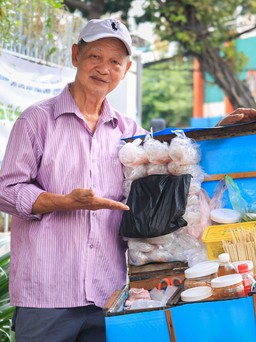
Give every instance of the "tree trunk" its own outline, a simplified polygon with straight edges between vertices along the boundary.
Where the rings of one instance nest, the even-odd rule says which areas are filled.
[[[239,79],[236,73],[232,67],[220,57],[219,50],[208,47],[207,46],[206,51],[195,57],[200,61],[200,67],[202,72],[208,72],[213,78],[215,82],[225,93],[234,108],[243,107],[247,107],[256,108],[256,103],[246,82]]]
[[[69,9],[72,12],[77,9],[77,10],[81,11],[83,16],[87,18],[88,20],[93,19],[97,19],[99,18],[105,13],[104,8],[104,0],[93,0],[89,2],[84,2],[80,0],[64,0],[64,3]]]
[[[104,13],[104,0],[93,0],[92,2],[91,0],[91,5],[89,7],[89,14],[88,19],[97,19],[101,17]]]

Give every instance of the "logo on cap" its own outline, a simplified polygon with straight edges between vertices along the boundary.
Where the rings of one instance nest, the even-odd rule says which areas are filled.
[[[112,23],[111,21],[111,26],[113,31],[117,31],[118,29],[118,23],[113,21]]]

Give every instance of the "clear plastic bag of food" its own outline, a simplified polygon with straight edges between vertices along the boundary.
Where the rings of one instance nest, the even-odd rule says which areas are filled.
[[[139,165],[131,167],[124,167],[123,172],[124,170],[124,175],[126,179],[134,180],[137,179],[144,177],[147,175],[147,169],[146,164],[141,164],[143,165]]]
[[[202,168],[199,164],[193,164],[183,165],[177,162],[170,161],[172,162],[168,163],[168,169],[169,173],[178,175],[185,174],[189,174],[193,176],[193,179],[197,179],[201,184],[203,182],[205,177],[206,177],[206,174]]]
[[[148,158],[149,162],[153,164],[161,164],[168,163],[171,159],[169,155],[169,146],[167,142],[162,142],[157,140],[153,138],[149,135],[147,135],[144,142],[143,146]]]
[[[169,148],[169,155],[172,160],[180,164],[187,165],[193,164],[197,164],[200,162],[201,158],[201,153],[199,145],[193,139],[186,137],[184,131],[180,130],[176,130],[172,132],[176,134],[176,137],[172,139]]]
[[[138,138],[130,142],[128,142],[123,145],[120,149],[118,153],[120,162],[125,166],[131,167],[134,166],[144,164],[148,162],[148,158],[142,144],[142,139]]]
[[[167,174],[168,172],[168,168],[167,164],[156,164],[148,163],[150,164],[145,164],[147,165],[146,167],[147,171],[147,175],[160,174]]]

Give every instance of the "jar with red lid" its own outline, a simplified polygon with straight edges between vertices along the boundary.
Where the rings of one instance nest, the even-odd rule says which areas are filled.
[[[248,260],[243,260],[241,261],[236,261],[231,263],[236,267],[238,273],[239,273],[238,269],[238,265],[243,264],[247,264],[248,266],[248,270],[245,272],[254,278],[255,279],[254,267],[253,262],[254,261]]]
[[[245,294],[248,295],[248,293],[254,289],[256,281],[255,280],[251,275],[249,272],[248,264],[246,263],[241,263],[243,264],[239,264],[237,268],[238,268],[238,273],[242,275],[244,288],[245,290]]]

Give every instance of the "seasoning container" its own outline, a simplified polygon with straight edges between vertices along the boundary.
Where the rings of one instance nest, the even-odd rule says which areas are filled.
[[[212,291],[211,287],[207,286],[200,286],[198,287],[190,288],[186,290],[181,293],[181,300],[184,302],[194,302],[198,301],[211,300],[212,298]]]
[[[252,289],[251,287],[251,283],[250,279],[245,279],[244,278],[243,283],[244,288],[245,296],[248,296]]]
[[[249,274],[249,270],[248,265],[247,263],[242,263],[238,265],[238,270],[239,274],[241,274],[243,279],[243,283],[245,292],[245,295],[248,295],[249,292],[254,290],[256,282],[254,278]]]
[[[246,273],[253,277],[255,280],[254,266],[253,262],[250,260],[246,260],[242,261],[236,261],[231,263],[236,267],[236,268],[238,272],[238,265],[241,264],[247,264],[248,266],[248,271]]]
[[[211,285],[213,292],[213,298],[217,300],[220,299],[234,298],[241,297],[245,296],[245,293],[243,283],[243,279],[241,274],[228,274],[230,275],[226,275],[219,277],[216,278],[211,281]]]
[[[201,263],[193,266],[189,268],[184,271],[185,278],[184,283],[184,290],[186,290],[190,288],[201,286],[211,286],[211,280],[217,277],[217,273],[219,265],[218,263]]]
[[[223,254],[219,254],[218,258],[219,262],[218,276],[223,276],[229,274],[236,274],[238,273],[235,266],[230,262],[230,257],[228,253],[221,253]]]

